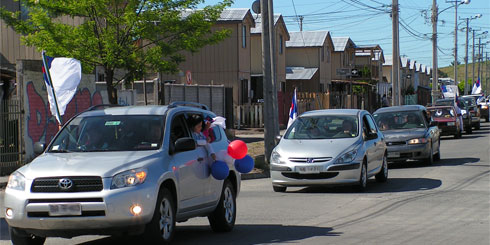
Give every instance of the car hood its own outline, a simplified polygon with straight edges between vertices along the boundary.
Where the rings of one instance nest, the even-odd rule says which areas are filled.
[[[30,163],[18,170],[28,179],[42,177],[67,176],[92,176],[111,177],[120,172],[132,169],[143,167],[159,159],[159,151],[142,151],[138,152],[91,152],[69,153],[45,153],[36,158]]]
[[[282,139],[279,144],[276,148],[276,150],[280,155],[288,158],[291,157],[307,158],[324,157],[330,157],[334,158],[345,151],[361,142],[358,136],[357,138],[334,139],[316,140],[306,140],[286,139]]]
[[[388,142],[404,141],[409,140],[415,138],[425,137],[426,131],[428,129],[422,128],[417,128],[415,129],[407,129],[389,130],[383,131],[383,133],[385,137],[385,141]]]

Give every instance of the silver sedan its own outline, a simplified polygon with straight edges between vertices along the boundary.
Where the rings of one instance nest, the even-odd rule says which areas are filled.
[[[341,110],[320,110],[307,112],[298,117],[288,129],[279,143],[272,152],[270,162],[272,185],[275,192],[283,192],[290,186],[334,185],[339,184],[355,185],[361,191],[366,188],[368,178],[374,176],[378,182],[384,182],[388,179],[387,150],[383,135],[378,129],[370,113],[363,110],[343,109]]]

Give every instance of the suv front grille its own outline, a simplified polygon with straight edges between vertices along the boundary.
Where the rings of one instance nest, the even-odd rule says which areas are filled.
[[[297,163],[316,163],[327,162],[331,160],[333,158],[331,157],[318,157],[316,158],[289,158],[289,161]]]
[[[69,176],[67,177],[52,177],[38,178],[33,181],[31,188],[31,192],[36,192],[40,193],[49,192],[93,192],[102,191],[103,188],[102,179],[101,177],[93,176]],[[65,180],[64,186],[60,184],[60,180]]]

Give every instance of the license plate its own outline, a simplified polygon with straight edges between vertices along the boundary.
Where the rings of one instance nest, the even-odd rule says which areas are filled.
[[[447,125],[450,126],[455,126],[455,122],[448,122]]]
[[[296,166],[296,171],[300,173],[317,173],[321,172],[322,168],[322,166],[298,166],[297,168]]]
[[[388,158],[395,158],[400,157],[400,153],[398,152],[389,152],[388,154]]]
[[[76,215],[80,216],[81,214],[81,205],[78,203],[69,203],[65,204],[49,204],[49,215],[52,216],[60,216],[71,215],[76,216]]]

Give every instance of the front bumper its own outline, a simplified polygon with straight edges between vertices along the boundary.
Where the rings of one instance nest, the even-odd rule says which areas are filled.
[[[458,127],[456,125],[452,126],[444,125],[440,125],[438,126],[441,130],[441,135],[445,136],[448,135],[454,135],[458,133]]]
[[[303,186],[326,185],[345,185],[354,184],[359,181],[360,173],[360,162],[353,162],[353,163],[338,165],[328,164],[322,165],[323,170],[317,173],[301,173],[296,170],[298,166],[305,166],[303,165],[297,165],[271,164],[271,177],[273,185],[282,186]]]
[[[429,143],[421,144],[407,145],[409,144],[401,145],[387,146],[388,154],[387,160],[390,161],[396,161],[411,160],[409,159],[416,160],[421,160],[429,157],[430,155],[430,146],[431,145]]]
[[[7,208],[13,209],[13,216],[4,218],[10,226],[20,228],[27,230],[38,231],[33,234],[60,233],[64,231],[68,234],[106,234],[112,229],[120,227],[127,227],[142,226],[150,222],[152,218],[156,203],[155,187],[151,186],[148,181],[137,186],[111,190],[106,188],[99,192],[43,193],[33,193],[29,191],[30,185],[26,185],[26,191],[22,191],[6,189],[5,193],[3,214]],[[49,204],[59,204],[62,203],[80,203],[82,214],[79,216],[50,216]],[[136,216],[130,212],[130,207],[135,204],[139,204],[142,208],[142,213]],[[105,186],[110,186],[110,179],[103,179]]]

